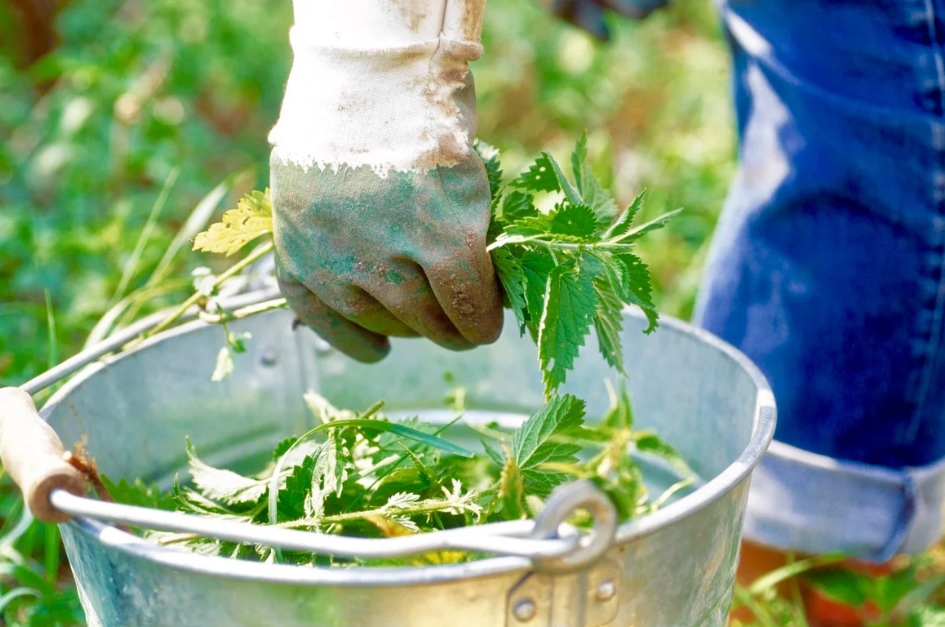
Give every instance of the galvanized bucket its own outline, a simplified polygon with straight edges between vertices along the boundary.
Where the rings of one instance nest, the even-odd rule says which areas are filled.
[[[667,318],[655,335],[643,336],[641,316],[627,311],[623,339],[637,426],[653,429],[680,450],[704,483],[651,515],[608,529],[608,507],[588,485],[574,484],[552,496],[541,520],[427,534],[397,546],[396,540],[358,540],[258,528],[248,532],[272,544],[368,555],[401,554],[445,545],[480,549],[496,556],[460,565],[407,568],[322,568],[248,562],[194,554],[148,542],[113,525],[116,520],[157,529],[187,529],[231,539],[246,538],[247,530],[164,512],[116,506],[54,490],[52,505],[76,517],[61,526],[66,547],[90,626],[230,625],[428,627],[447,625],[504,626],[692,626],[725,624],[733,590],[734,573],[751,471],[772,438],[775,416],[772,394],[762,375],[746,358],[711,335]],[[465,353],[448,352],[422,340],[394,341],[393,354],[377,365],[358,364],[338,354],[305,329],[294,329],[290,313],[276,310],[242,321],[233,330],[252,333],[248,354],[239,356],[234,374],[219,384],[209,381],[223,338],[221,329],[196,322],[162,334],[131,352],[93,364],[67,383],[46,405],[41,413],[68,446],[84,438],[103,472],[113,478],[143,478],[168,484],[185,466],[183,439],[188,435],[209,462],[237,467],[267,454],[277,440],[310,427],[302,395],[311,388],[341,407],[361,408],[383,398],[393,413],[421,412],[434,417],[449,389],[445,372],[466,388],[470,418],[529,414],[544,404],[534,345],[519,336],[511,318],[497,343]],[[589,349],[565,388],[588,401],[588,417],[600,416],[608,404],[603,381],[614,373]],[[598,516],[590,537],[558,536],[558,523],[579,503]],[[646,472],[655,491],[676,479],[666,469],[654,464]]]

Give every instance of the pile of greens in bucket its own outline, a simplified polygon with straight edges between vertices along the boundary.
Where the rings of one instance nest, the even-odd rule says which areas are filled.
[[[685,463],[675,451],[652,432],[634,429],[630,402],[624,390],[611,388],[611,408],[598,421],[585,421],[585,403],[572,395],[557,393],[593,325],[601,353],[617,376],[624,374],[621,347],[621,309],[625,303],[639,305],[647,316],[647,334],[658,326],[647,267],[633,251],[636,239],[665,223],[667,215],[637,227],[631,225],[641,205],[639,196],[623,213],[587,165],[586,141],[582,139],[571,156],[571,180],[549,153],[544,152],[526,172],[504,187],[496,151],[480,146],[493,196],[489,248],[504,294],[504,304],[513,311],[523,335],[527,330],[537,345],[547,404],[513,430],[496,424],[478,428],[484,452],[473,453],[440,436],[450,425],[427,424],[416,419],[390,420],[382,413],[383,401],[359,412],[337,408],[314,392],[305,396],[318,426],[299,437],[287,438],[274,448],[270,464],[253,477],[206,465],[187,441],[190,482],[165,494],[141,483],[105,481],[109,492],[119,502],[171,509],[207,516],[331,534],[388,537],[535,516],[554,487],[573,479],[591,479],[611,497],[623,521],[655,507],[668,493],[650,502],[634,452],[658,455],[685,473]],[[195,249],[232,254],[257,238],[271,234],[271,211],[267,193],[256,191],[195,240]],[[281,560],[302,564],[341,564],[330,556],[301,553],[276,553],[273,549],[181,534],[149,533],[157,541],[211,554]],[[460,551],[383,561],[383,563],[412,564],[455,562],[474,557]],[[243,341],[226,328],[227,344],[221,351],[214,378],[224,377],[232,366],[230,351],[244,351]],[[536,196],[558,202],[544,212],[536,206]],[[213,298],[218,280],[201,289],[206,297]],[[221,323],[234,318],[223,313]]]

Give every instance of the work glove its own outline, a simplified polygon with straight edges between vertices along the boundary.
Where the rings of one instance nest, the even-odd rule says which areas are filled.
[[[604,41],[609,40],[610,33],[605,21],[605,11],[611,10],[624,17],[638,20],[644,18],[656,9],[665,5],[668,0],[549,0],[549,10],[560,18],[585,30],[598,39]]]
[[[271,181],[278,282],[296,316],[337,349],[360,361],[379,361],[389,350],[388,336],[424,336],[453,350],[495,341],[502,327],[501,299],[485,241],[490,218],[490,193],[484,166],[471,144],[475,134],[474,88],[468,62],[481,56],[480,35],[484,0],[352,0],[343,2],[295,0],[295,24],[290,35],[295,56],[279,119],[272,132]]]

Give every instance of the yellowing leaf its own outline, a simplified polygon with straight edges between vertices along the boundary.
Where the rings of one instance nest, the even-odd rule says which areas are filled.
[[[193,249],[213,253],[221,253],[229,256],[237,252],[250,242],[261,236],[272,232],[272,210],[268,187],[265,192],[254,191],[240,200],[236,209],[225,212],[221,221],[210,226],[208,230],[200,233],[195,237]]]

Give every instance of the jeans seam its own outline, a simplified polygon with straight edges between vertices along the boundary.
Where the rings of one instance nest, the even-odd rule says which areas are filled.
[[[937,237],[934,247],[938,260],[937,273],[937,286],[928,331],[921,333],[927,336],[926,349],[921,356],[922,366],[917,375],[918,380],[914,397],[914,407],[910,423],[904,437],[908,443],[913,441],[917,435],[931,385],[935,361],[935,355],[941,346],[942,338],[942,321],[945,314],[945,253],[941,237]],[[945,110],[945,60],[939,47],[939,36],[933,0],[924,0],[929,36],[934,56],[938,87],[939,111]],[[943,204],[936,189],[932,189],[932,199],[937,213],[940,217],[944,215]],[[941,146],[936,145],[940,162],[935,174],[941,175],[944,169],[942,162],[942,151]],[[933,176],[932,183],[933,187],[938,184],[938,176]]]

